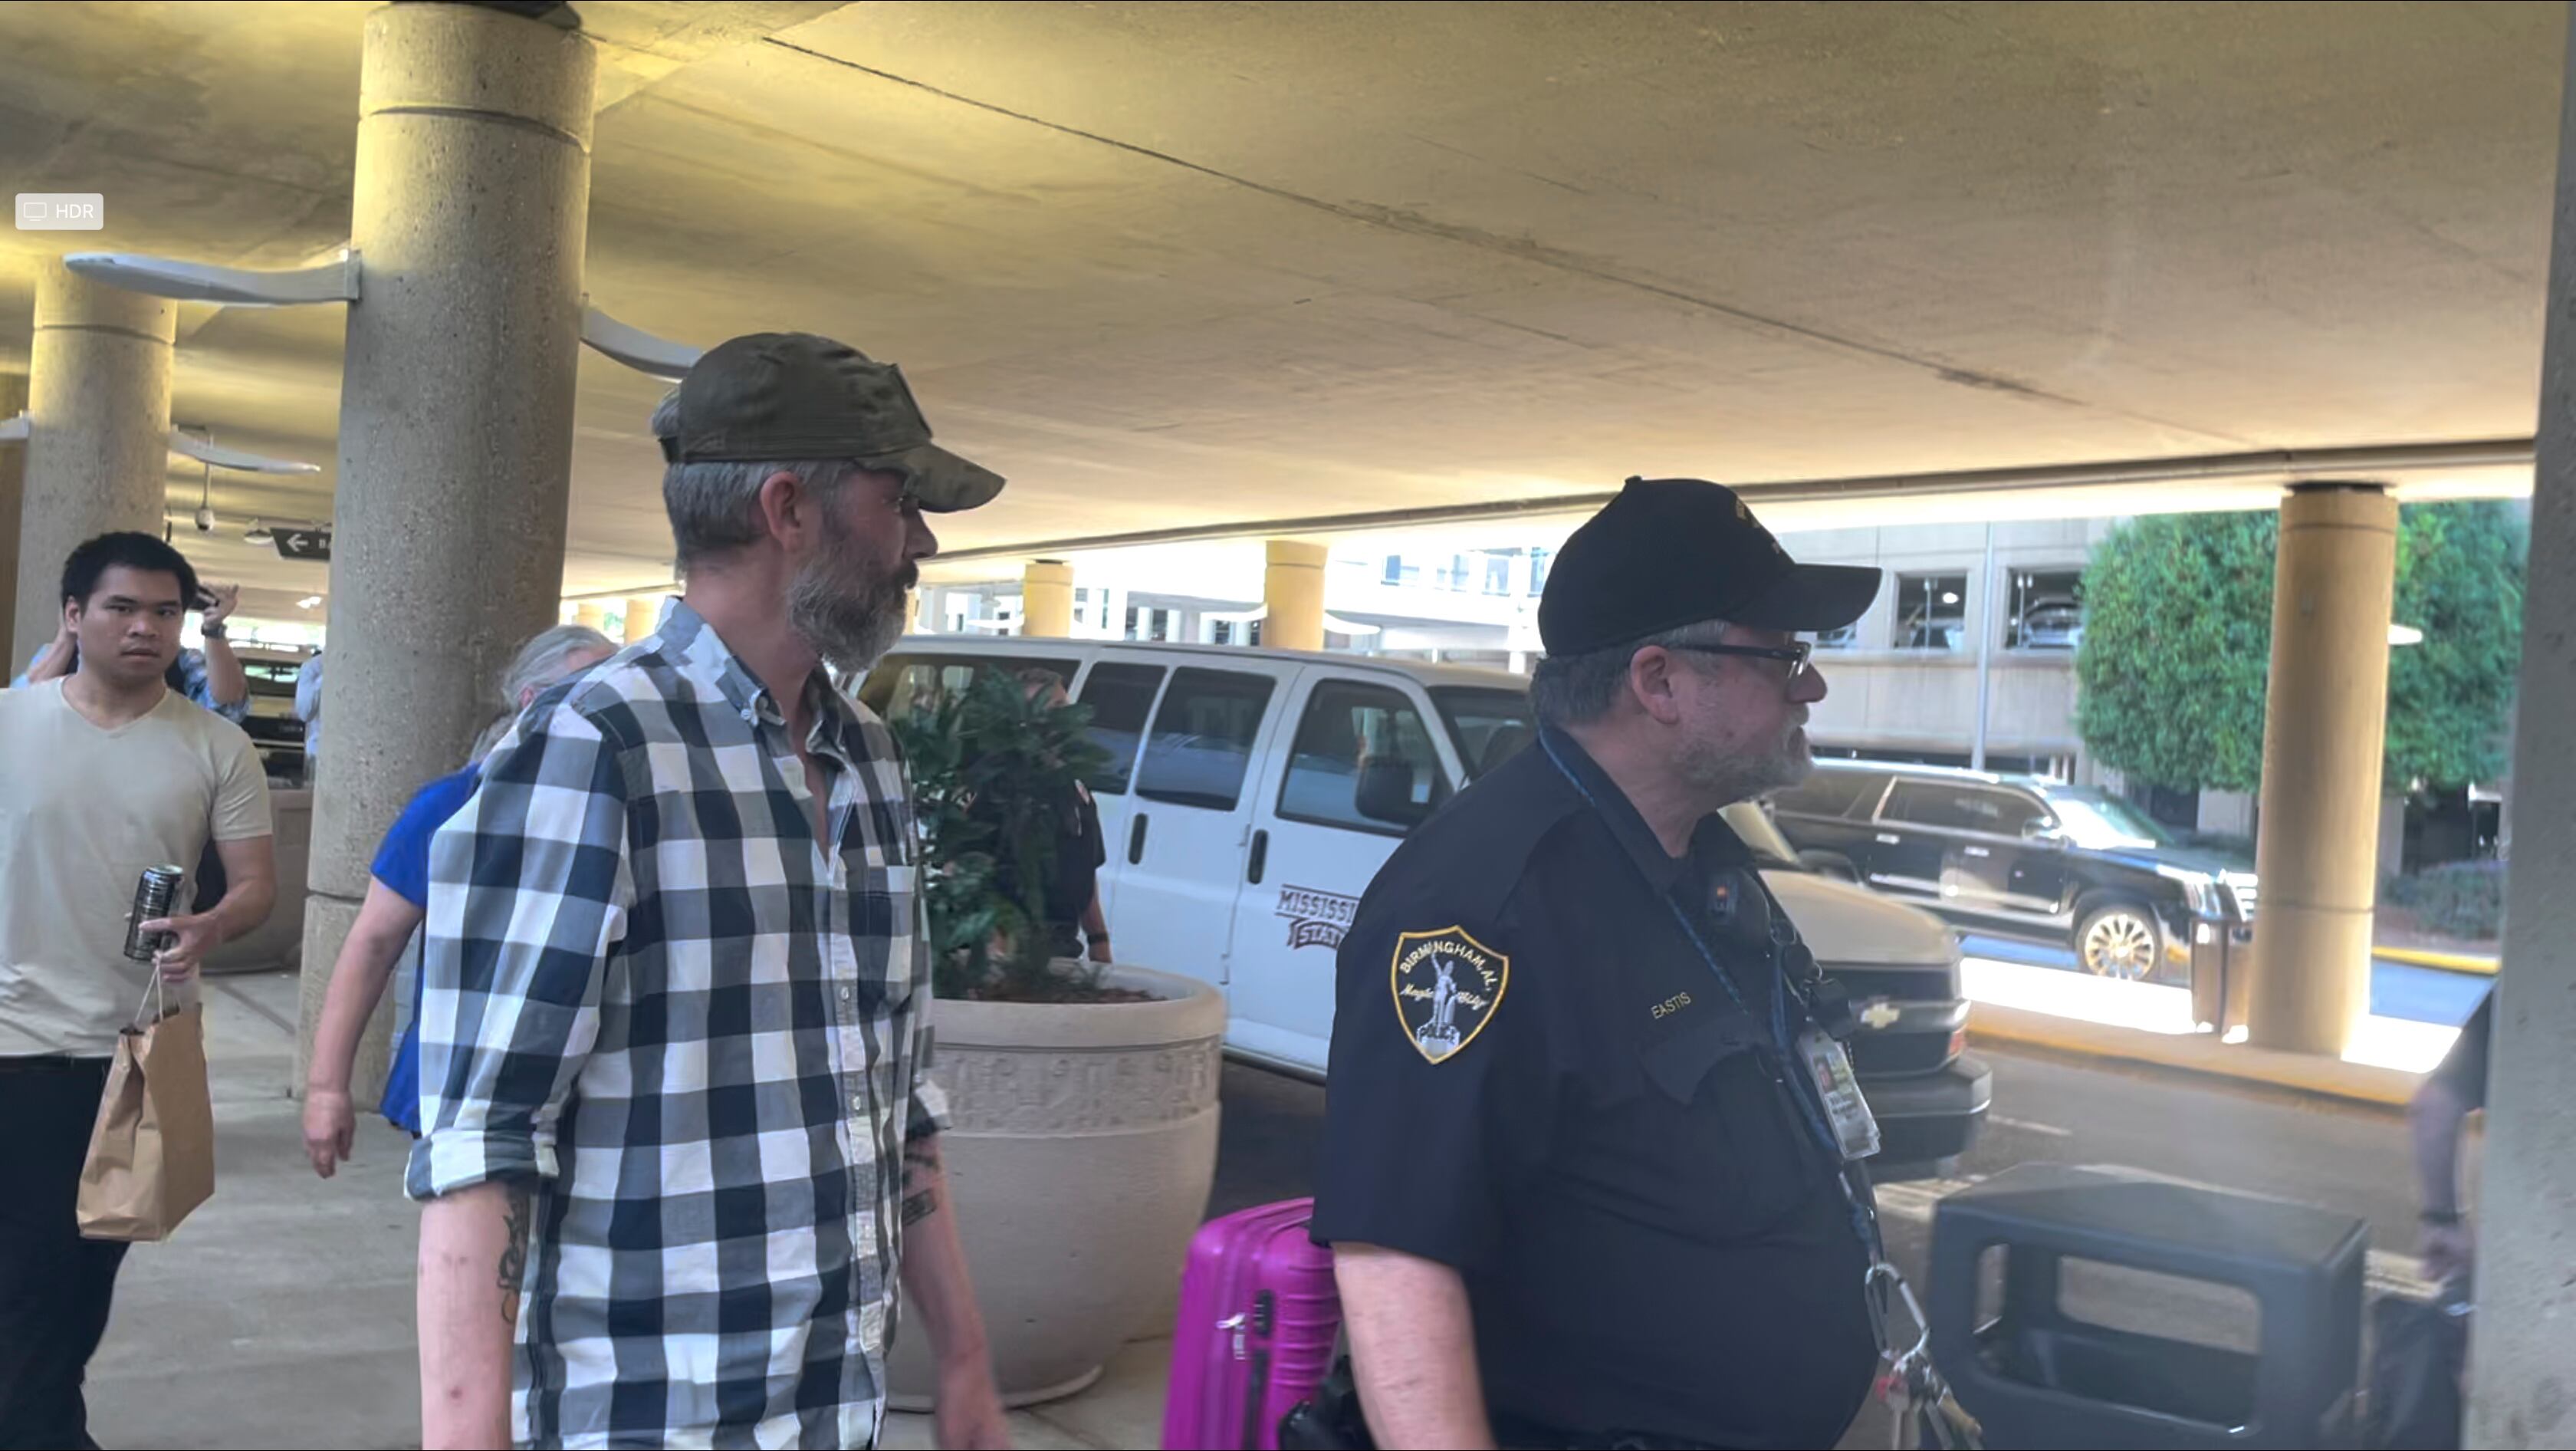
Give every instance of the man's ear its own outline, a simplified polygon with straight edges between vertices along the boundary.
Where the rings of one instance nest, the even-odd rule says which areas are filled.
[[[784,468],[771,472],[762,482],[755,496],[755,505],[769,535],[783,545],[791,544],[817,526],[817,499],[807,492],[793,471]]]
[[[1631,696],[1648,715],[1660,724],[1671,725],[1678,723],[1681,714],[1674,688],[1675,661],[1671,652],[1659,646],[1648,646],[1635,652],[1630,659],[1627,683]]]
[[[61,619],[65,627],[76,629],[84,613],[83,602],[76,598],[66,597],[63,602]]]

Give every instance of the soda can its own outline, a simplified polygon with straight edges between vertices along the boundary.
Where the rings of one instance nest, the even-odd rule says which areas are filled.
[[[176,865],[164,864],[148,868],[142,874],[135,893],[123,955],[132,960],[148,963],[173,942],[174,933],[142,931],[142,923],[171,917],[178,889],[184,878],[184,871]]]

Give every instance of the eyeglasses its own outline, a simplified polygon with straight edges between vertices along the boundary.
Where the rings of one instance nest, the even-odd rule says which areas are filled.
[[[1778,660],[1788,663],[1786,681],[1794,683],[1809,670],[1812,645],[1810,641],[1798,640],[1789,645],[1775,647],[1719,644],[1674,644],[1665,648],[1704,654]]]

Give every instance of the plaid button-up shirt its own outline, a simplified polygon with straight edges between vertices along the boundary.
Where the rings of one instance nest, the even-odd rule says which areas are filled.
[[[916,887],[913,815],[887,731],[815,678],[809,752],[830,773],[828,851],[816,842],[810,793],[776,704],[693,610],[675,605],[660,632],[540,700],[485,762],[480,790],[434,837],[420,1000],[422,1123],[406,1184],[419,1199],[502,1178],[534,1181],[534,1227],[522,1285],[513,1407],[517,1439],[540,1445],[867,1445],[879,1429],[897,1286],[901,1147],[939,1129],[945,1105],[926,1075],[927,944]]]

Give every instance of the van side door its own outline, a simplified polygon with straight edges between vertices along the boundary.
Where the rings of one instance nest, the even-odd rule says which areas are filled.
[[[1225,983],[1235,907],[1251,842],[1256,770],[1284,712],[1288,687],[1302,668],[1296,661],[1251,657],[1219,667],[1183,663],[1172,669],[1154,706],[1120,828],[1105,841],[1117,874],[1110,926],[1117,961]],[[1117,651],[1104,651],[1103,662],[1118,659]]]

